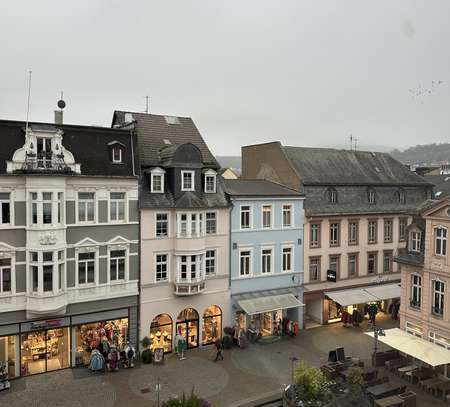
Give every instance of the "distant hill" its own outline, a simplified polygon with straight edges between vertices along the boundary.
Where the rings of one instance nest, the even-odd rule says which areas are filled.
[[[442,143],[440,144],[435,143],[431,144],[414,146],[402,151],[395,149],[390,154],[396,159],[405,164],[410,164],[424,166],[428,166],[444,164],[450,162],[450,143]]]
[[[216,156],[217,161],[218,161],[222,168],[232,168],[240,171],[241,169],[241,157],[239,156]]]

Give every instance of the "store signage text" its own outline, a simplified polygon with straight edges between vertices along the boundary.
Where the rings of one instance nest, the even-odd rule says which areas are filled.
[[[32,322],[31,325],[31,329],[34,330],[46,329],[58,327],[61,325],[61,320],[59,319],[53,319],[55,320],[51,320]]]
[[[338,281],[337,280],[337,275],[336,270],[327,270],[327,281],[334,282]]]

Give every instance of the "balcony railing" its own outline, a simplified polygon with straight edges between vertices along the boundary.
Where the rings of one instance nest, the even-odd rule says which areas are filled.
[[[186,280],[178,279],[174,282],[174,294],[178,296],[188,296],[192,295],[201,294],[205,290],[206,286],[206,282],[204,278],[192,280],[190,281]]]

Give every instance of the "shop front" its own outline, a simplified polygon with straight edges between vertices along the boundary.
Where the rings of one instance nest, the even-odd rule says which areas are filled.
[[[186,341],[188,349],[195,348],[199,346],[199,314],[195,309],[191,308],[187,308],[181,311],[177,318],[176,329],[177,334],[182,336]]]
[[[173,327],[172,318],[167,314],[161,314],[156,317],[153,320],[150,327],[150,336],[149,336],[151,343],[149,348],[153,351],[158,348],[163,348],[165,353],[170,353],[172,350],[172,333]]]
[[[9,378],[33,375],[78,366],[88,366],[92,349],[99,349],[105,355],[113,345],[120,351],[124,348],[129,336],[129,309],[124,309],[41,320],[20,323],[0,326],[0,364],[6,365]]]

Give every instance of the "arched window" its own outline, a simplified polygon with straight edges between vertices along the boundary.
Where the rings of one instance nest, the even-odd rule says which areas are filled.
[[[199,346],[199,314],[195,309],[191,308],[187,308],[180,312],[177,318],[176,329],[177,336],[181,336],[182,338],[186,340],[188,348],[195,348]]]
[[[172,331],[173,327],[172,318],[167,314],[160,314],[153,319],[151,324],[150,331],[150,337],[151,343],[150,348],[153,350],[157,348],[164,348],[164,353],[168,353],[172,351]]]
[[[327,190],[328,198],[329,203],[334,204],[336,204],[338,201],[338,197],[337,190],[334,188],[330,188]]]
[[[206,309],[203,314],[203,325],[202,329],[203,345],[213,344],[216,340],[222,338],[222,313],[221,308],[215,305],[212,305]]]
[[[376,203],[376,197],[375,190],[373,188],[369,188],[367,191],[367,195],[368,203],[372,205]]]

